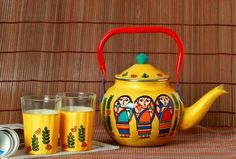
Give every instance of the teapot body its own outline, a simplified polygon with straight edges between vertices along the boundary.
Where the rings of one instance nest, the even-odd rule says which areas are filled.
[[[169,86],[169,81],[149,82],[133,82],[129,81],[115,80],[115,84],[107,90],[104,96],[100,106],[102,120],[106,130],[111,137],[117,142],[122,145],[133,146],[153,146],[162,145],[167,143],[171,141],[172,137],[177,131],[180,125],[184,107],[183,103],[177,92]]]
[[[174,89],[169,86],[169,75],[165,74],[148,63],[148,56],[142,52],[136,57],[137,63],[125,70],[120,74],[115,75],[115,83],[112,87],[108,89],[104,96],[100,106],[101,114],[105,128],[110,136],[120,144],[130,146],[156,146],[168,143],[179,128],[182,130],[186,130],[199,123],[216,99],[220,96],[228,92],[220,85],[211,90],[207,93],[191,106],[184,109],[184,106],[178,93]],[[117,34],[156,33],[164,33],[170,36],[176,43],[178,47],[178,58],[176,62],[176,86],[179,86],[179,73],[182,65],[184,53],[183,45],[177,34],[168,28],[160,27],[129,27],[125,28],[119,28],[113,29],[105,34],[99,43],[97,49],[97,53],[98,61],[103,78],[103,85],[105,89],[106,73],[106,68],[103,55],[103,48],[107,40],[112,36]]]

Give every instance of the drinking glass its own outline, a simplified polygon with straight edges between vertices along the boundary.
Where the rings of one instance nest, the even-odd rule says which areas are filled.
[[[56,95],[62,99],[61,106],[60,136],[61,146],[63,151],[81,151],[88,150],[92,148],[92,140],[93,128],[95,112],[96,98],[96,94],[92,93],[74,92],[69,92],[65,93],[60,93]]]
[[[34,96],[25,96],[21,97],[21,104],[23,116],[24,134],[24,139],[26,152],[30,154],[49,154],[56,153],[58,148],[58,139],[60,119],[60,109],[61,99],[62,98],[48,95],[42,95],[40,96],[36,95]]]

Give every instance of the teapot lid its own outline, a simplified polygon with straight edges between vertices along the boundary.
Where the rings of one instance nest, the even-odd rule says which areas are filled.
[[[169,75],[166,74],[157,69],[151,65],[146,63],[148,62],[148,57],[146,54],[142,53],[141,53],[136,57],[137,63],[137,64],[132,65],[132,66],[125,70],[120,74],[115,75],[115,79],[123,80],[128,81],[138,81],[145,82],[160,81],[164,81],[169,79]]]

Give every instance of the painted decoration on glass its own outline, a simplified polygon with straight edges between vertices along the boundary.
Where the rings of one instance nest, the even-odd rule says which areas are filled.
[[[50,143],[50,130],[46,127],[44,127],[44,130],[42,132],[42,141],[44,145],[45,143],[45,149],[47,150],[51,150],[52,149],[52,145]]]
[[[34,134],[32,138],[32,146],[31,150],[35,151],[39,151],[39,138]],[[30,149],[30,148],[29,147],[29,149]]]
[[[86,135],[85,128],[83,125],[81,125],[78,131],[78,138],[81,143],[81,147],[86,148],[87,147],[87,143],[85,141],[86,136],[85,133]]]

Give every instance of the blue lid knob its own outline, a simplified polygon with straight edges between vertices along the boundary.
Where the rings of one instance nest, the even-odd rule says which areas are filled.
[[[137,63],[140,64],[146,64],[148,61],[148,57],[145,53],[141,52],[138,56],[136,56]]]

